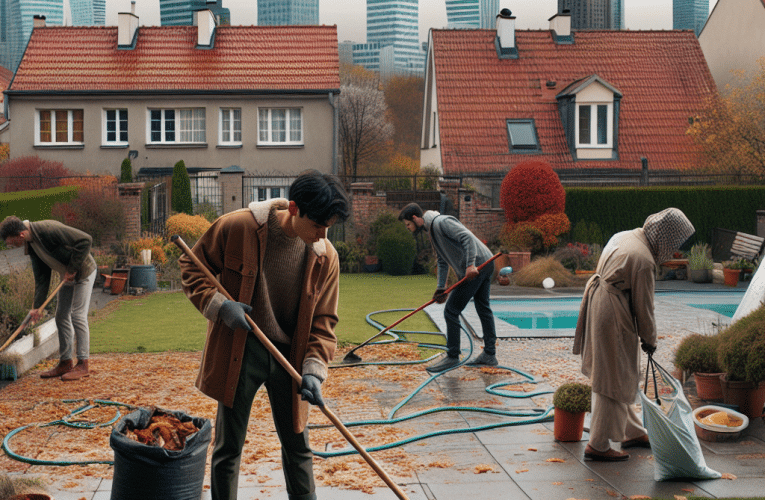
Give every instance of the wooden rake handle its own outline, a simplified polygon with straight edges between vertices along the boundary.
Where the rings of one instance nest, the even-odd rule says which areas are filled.
[[[9,339],[0,347],[0,351],[2,351],[9,346],[12,341],[27,327],[30,322],[31,318],[31,310],[24,319],[17,329]],[[41,306],[36,310],[42,311],[59,291],[61,289],[65,282],[63,279]]]
[[[378,475],[401,500],[409,500],[406,495],[356,439],[331,410],[325,406],[318,406],[321,410],[344,437],[359,453]],[[256,336],[264,346],[299,385],[302,385],[302,377],[258,327],[249,315],[245,315],[248,322]],[[180,236],[174,235],[170,240],[175,244],[189,257],[198,269],[202,271],[210,282],[229,300],[234,300],[228,292],[213,275],[211,271],[207,268],[189,248]]]

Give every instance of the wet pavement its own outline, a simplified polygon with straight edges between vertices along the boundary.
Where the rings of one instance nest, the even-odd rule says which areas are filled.
[[[753,419],[737,440],[725,442],[699,441],[707,464],[711,468],[727,475],[728,479],[654,481],[654,458],[650,449],[630,448],[631,457],[627,462],[610,463],[586,461],[583,456],[588,437],[586,431],[581,441],[572,443],[557,442],[553,436],[553,422],[548,420],[509,426],[507,417],[465,410],[441,412],[408,422],[406,426],[423,435],[437,429],[451,429],[455,432],[406,444],[403,449],[427,462],[433,457],[449,457],[443,463],[416,471],[412,477],[392,477],[411,500],[445,500],[478,497],[482,500],[531,499],[545,500],[630,498],[637,495],[662,498],[681,496],[761,498],[765,489],[765,423],[762,418]],[[487,380],[480,376],[467,379],[462,367],[434,379],[434,391],[426,395],[444,405],[496,406],[497,398],[486,391]],[[531,339],[519,340],[517,331],[499,332],[498,355],[500,362],[524,370],[540,360],[535,355],[544,356],[570,344],[571,338]],[[50,492],[56,500],[106,500],[111,498],[111,480],[82,478],[73,467],[72,477],[54,484]],[[658,331],[681,331],[690,324],[699,325],[720,318],[671,300],[657,301],[656,311]],[[239,498],[243,500],[287,498],[281,467],[267,466],[257,474],[269,480],[256,482],[252,476],[241,477]],[[317,488],[317,498],[339,500],[385,500],[398,498],[389,488],[375,488],[374,494],[321,486]],[[543,290],[495,286],[492,290],[492,298],[522,298],[566,296],[581,296],[582,288]],[[657,290],[683,291],[704,290],[730,290],[722,284],[697,284],[684,280],[657,282]],[[505,398],[500,401],[503,411],[539,411],[539,405],[528,399]],[[93,307],[101,307],[115,297],[96,288],[93,293]],[[684,384],[689,399],[694,405],[704,404],[695,397],[695,385],[692,377]],[[541,382],[538,390],[552,390],[551,385]],[[441,311],[436,310],[430,312],[436,323]],[[205,490],[201,498],[210,499],[209,490]],[[664,359],[671,359],[671,353],[663,352]],[[740,283],[738,288],[745,289],[747,283]],[[467,312],[468,323],[475,321]],[[474,339],[477,349],[481,339]]]

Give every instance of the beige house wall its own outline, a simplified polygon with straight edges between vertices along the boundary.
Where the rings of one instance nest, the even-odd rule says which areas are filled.
[[[744,70],[749,80],[759,70],[758,59],[765,57],[765,5],[762,0],[718,0],[716,5],[699,37],[699,42],[718,89],[724,93],[726,85],[735,81],[733,71]]]
[[[248,172],[285,175],[296,174],[309,167],[331,174],[333,168],[334,110],[326,94],[314,96],[265,96],[195,96],[191,95],[149,96],[62,97],[58,96],[10,96],[9,101],[10,128],[2,137],[11,144],[11,157],[37,156],[43,159],[63,162],[64,166],[76,173],[111,174],[119,177],[121,163],[132,149],[139,153],[132,161],[134,173],[143,168],[171,167],[179,160],[184,160],[186,167],[225,168],[236,164]],[[206,142],[202,145],[148,145],[148,108],[186,108],[205,107]],[[35,116],[38,109],[84,109],[84,146],[35,146]],[[279,107],[302,108],[303,146],[257,146],[258,107],[275,108]],[[124,108],[128,110],[128,147],[103,146],[103,110],[108,108]],[[242,147],[223,147],[219,145],[219,120],[220,108],[233,108],[242,109]]]

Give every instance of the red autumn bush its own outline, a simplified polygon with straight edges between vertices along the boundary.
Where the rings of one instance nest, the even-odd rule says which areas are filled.
[[[503,180],[500,191],[500,204],[505,213],[506,221],[510,224],[526,221],[532,221],[545,214],[556,214],[564,212],[565,206],[565,192],[559,179],[548,163],[538,160],[526,160],[512,167]]]
[[[52,218],[88,233],[93,239],[93,246],[100,246],[106,236],[115,235],[119,238],[124,232],[126,224],[126,219],[124,207],[116,194],[94,189],[80,190],[78,197],[68,202],[54,204],[51,211]]]
[[[59,178],[73,175],[71,171],[65,167],[62,162],[44,160],[36,156],[25,156],[7,160],[0,165],[0,177],[8,178],[5,187],[5,192],[12,192],[51,188],[59,185]]]

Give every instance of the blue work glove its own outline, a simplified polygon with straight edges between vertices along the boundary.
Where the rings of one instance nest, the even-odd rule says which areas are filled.
[[[646,354],[651,355],[656,351],[656,347],[655,345],[651,345],[642,340],[641,341],[641,348]]]
[[[228,327],[234,330],[239,329],[244,329],[248,331],[252,330],[244,315],[251,313],[252,307],[243,303],[230,300],[224,301],[219,310],[219,316]]]
[[[432,298],[436,303],[441,304],[445,303],[449,295],[445,293],[444,294],[445,290],[441,288],[437,288]]]
[[[307,401],[311,404],[323,407],[324,403],[321,392],[321,380],[314,375],[308,374],[302,376],[301,392],[303,400]]]

